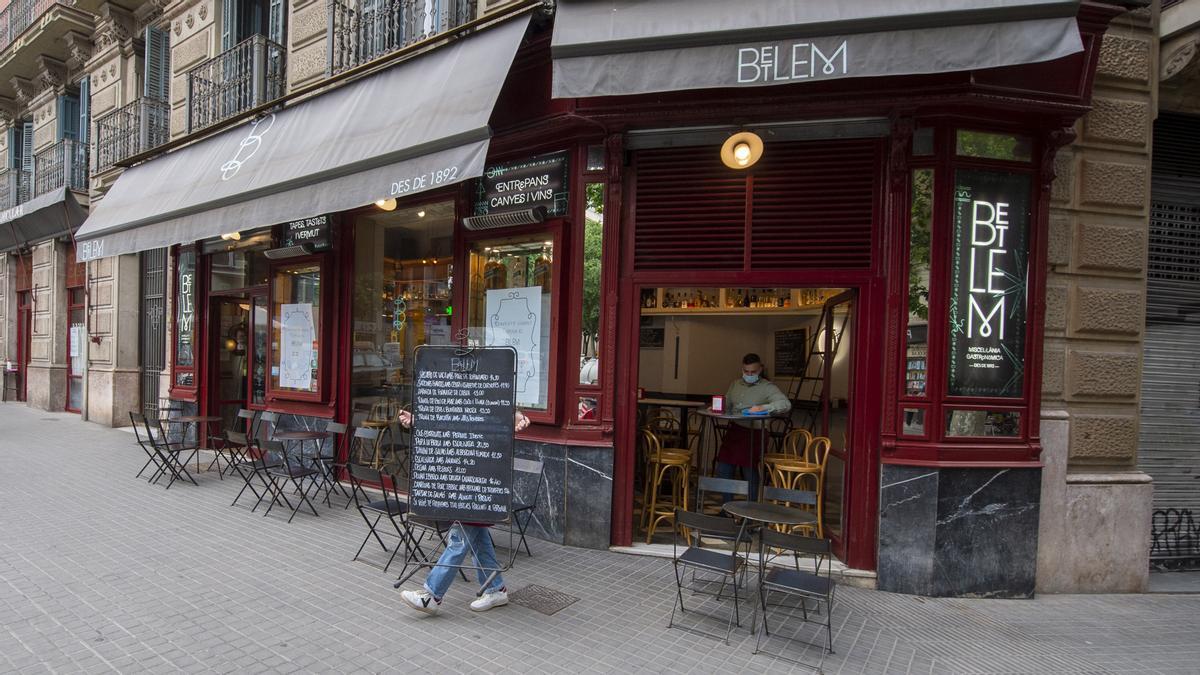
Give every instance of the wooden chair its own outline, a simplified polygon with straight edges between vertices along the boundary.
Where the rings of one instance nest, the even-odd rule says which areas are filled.
[[[812,435],[807,429],[799,428],[792,428],[784,437],[779,451],[766,453],[763,458],[766,474],[771,484],[777,487],[789,487],[779,483],[777,467],[780,462],[793,463],[806,461],[804,454],[812,439]]]
[[[649,416],[644,427],[656,436],[663,447],[680,447],[684,446],[682,430],[679,420],[672,414],[664,410],[660,410],[657,414]]]
[[[803,456],[800,461],[785,460],[776,462],[773,481],[777,487],[792,490],[804,490],[811,484],[811,492],[816,494],[815,506],[817,514],[816,537],[823,537],[822,519],[823,515],[824,479],[826,465],[831,447],[831,440],[826,437],[815,437],[807,445]]]
[[[657,526],[663,522],[669,522],[674,526],[676,508],[687,510],[692,455],[689,451],[677,448],[663,448],[657,436],[648,429],[643,429],[640,433],[646,459],[646,476],[643,494],[642,525],[646,532],[646,542],[650,543]],[[659,498],[665,483],[670,488],[669,501]]]

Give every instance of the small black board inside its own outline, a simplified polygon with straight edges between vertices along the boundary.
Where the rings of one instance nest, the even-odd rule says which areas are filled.
[[[458,347],[423,346],[416,350],[411,455],[410,511],[413,515],[437,520],[476,523],[502,522],[507,519],[511,504],[516,352],[510,348],[481,348],[468,350]]]

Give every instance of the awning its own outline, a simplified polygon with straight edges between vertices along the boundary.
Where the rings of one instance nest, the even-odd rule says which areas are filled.
[[[70,188],[60,188],[0,212],[0,252],[6,252],[61,236],[68,235],[86,219],[88,213],[78,202]]]
[[[76,234],[79,259],[85,260],[150,249],[362,206],[382,198],[407,196],[481,175],[490,138],[489,119],[510,66],[529,23],[529,15],[522,15],[363,79],[136,166],[123,173]]]
[[[1083,50],[1075,18],[1080,0],[855,0],[851,2],[796,2],[792,0],[591,0],[559,0],[552,43],[554,98],[572,98],[730,87],[765,86],[836,78],[923,74],[980,69],[1048,61]]]

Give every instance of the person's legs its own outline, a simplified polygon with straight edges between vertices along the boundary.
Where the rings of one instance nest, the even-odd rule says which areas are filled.
[[[491,608],[508,604],[508,598],[504,581],[499,571],[500,566],[497,560],[493,543],[489,529],[485,527],[469,527],[465,528],[469,536],[477,567],[477,578],[481,587],[486,587],[480,597],[470,603],[470,608],[474,611],[485,611]]]
[[[718,478],[727,479],[734,479],[737,467],[733,464],[718,461],[716,473]],[[733,501],[734,497],[733,493],[725,493],[724,498],[725,502]]]
[[[458,570],[456,566],[461,565],[467,554],[468,550],[467,539],[465,535],[463,526],[456,524],[449,529],[447,546],[439,558],[437,566],[433,567],[428,574],[424,586],[439,603],[451,585]]]
[[[759,473],[757,467],[741,467],[742,473],[749,485],[750,494],[749,501],[757,501],[759,497]]]

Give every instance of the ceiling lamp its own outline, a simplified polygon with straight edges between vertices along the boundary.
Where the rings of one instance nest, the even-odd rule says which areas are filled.
[[[396,209],[397,205],[396,199],[392,198],[385,199],[376,200],[375,205],[382,210],[387,211],[392,211]]]
[[[727,167],[738,170],[746,169],[755,164],[761,158],[763,151],[763,141],[756,133],[743,131],[732,135],[724,142],[720,152],[722,161]]]
[[[229,240],[238,241],[242,238],[240,232],[232,232],[232,233],[221,234],[221,239],[227,241]]]

